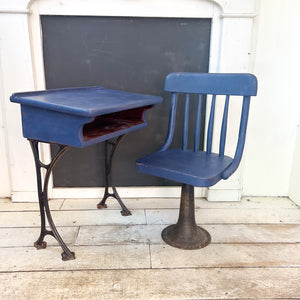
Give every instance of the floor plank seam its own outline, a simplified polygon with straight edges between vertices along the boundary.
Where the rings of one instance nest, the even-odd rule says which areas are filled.
[[[223,299],[230,300],[259,300],[269,300],[267,299],[274,300],[283,300],[300,299],[300,297],[287,298],[277,297],[262,297],[256,298],[258,297],[248,298],[243,297],[235,298],[231,298],[225,297],[227,298],[220,297],[222,298],[185,298],[180,300],[214,300],[218,299],[223,300]]]
[[[66,200],[67,199],[63,199],[63,200],[59,208],[59,210],[62,210],[62,208]]]
[[[79,234],[81,227],[80,225],[77,230],[75,238],[74,245],[76,245]]]
[[[176,270],[203,270],[238,269],[265,269],[263,270],[272,269],[299,269],[300,271],[300,266],[253,266],[255,267],[249,266],[236,266],[232,267],[227,265],[226,267],[222,266],[223,267],[174,267],[170,268],[166,267],[158,268],[157,267],[151,268],[102,268],[104,269],[98,268],[75,269],[53,269],[31,270],[20,270],[4,271],[0,271],[0,274],[23,273],[41,273],[50,272],[48,273],[57,272],[82,272],[95,271],[100,272],[107,271],[105,272],[112,271],[126,272],[131,271],[153,271]]]
[[[149,244],[149,242],[121,242],[94,244],[88,244],[80,243],[82,244],[77,243],[77,239],[78,235],[76,237],[76,241],[73,243],[66,243],[67,246],[86,247],[95,247],[110,246],[131,245],[164,245],[165,247],[165,243],[163,241],[154,243],[154,242]],[[257,245],[255,246],[264,245],[296,245],[300,244],[300,242],[211,242],[210,245]],[[0,246],[0,248],[33,248],[33,245],[27,245],[17,246],[11,245],[9,246]],[[49,245],[48,243],[47,247],[55,247],[59,248],[60,247],[57,243],[57,245]]]
[[[148,247],[149,251],[150,265],[150,269],[154,268],[152,266],[152,258],[151,249],[151,245],[149,242]]]

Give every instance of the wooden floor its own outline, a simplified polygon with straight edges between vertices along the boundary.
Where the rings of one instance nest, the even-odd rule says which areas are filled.
[[[0,299],[291,299],[300,298],[300,209],[287,198],[246,198],[239,202],[208,202],[203,199],[197,199],[196,206],[197,222],[210,232],[213,242],[206,248],[199,250],[179,250],[163,243],[159,234],[166,225],[176,222],[178,213],[179,199],[125,199],[126,203],[132,212],[132,216],[122,217],[114,199],[109,199],[107,210],[95,210],[97,200],[50,200],[53,217],[60,233],[72,250],[76,252],[76,260],[64,262],[61,259],[61,251],[53,237],[47,237],[47,249],[37,250],[32,246],[39,234],[39,212],[37,203],[12,203],[8,200],[0,200]]]

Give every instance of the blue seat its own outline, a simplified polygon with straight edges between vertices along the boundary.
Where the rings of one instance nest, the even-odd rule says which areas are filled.
[[[171,73],[166,77],[165,90],[172,93],[168,133],[164,145],[156,152],[138,160],[136,164],[137,170],[143,173],[173,180],[182,184],[180,212],[177,224],[165,228],[162,233],[163,240],[173,246],[184,249],[192,249],[206,247],[210,242],[211,238],[207,231],[196,225],[194,210],[194,186],[203,187],[209,187],[216,184],[219,180],[229,178],[239,166],[244,148],[250,101],[251,96],[255,96],[257,92],[257,81],[255,76],[251,74],[193,73]],[[243,101],[242,105],[238,138],[234,157],[225,156],[228,113],[231,96],[239,96]],[[185,101],[182,141],[182,147],[178,149],[169,149],[173,138],[175,126],[177,101],[180,93],[186,94]],[[215,118],[215,110],[216,102],[222,97],[225,101],[219,141],[219,153],[212,153],[212,146]],[[206,146],[204,150],[199,150],[200,137],[201,111],[205,97],[211,97],[211,104],[207,127]],[[193,149],[188,149],[189,110],[190,100],[190,94],[198,94],[198,99],[194,135],[194,144]]]

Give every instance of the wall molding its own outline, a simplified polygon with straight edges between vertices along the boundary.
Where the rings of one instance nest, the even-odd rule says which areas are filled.
[[[236,13],[222,13],[221,16],[221,18],[248,18],[252,19],[256,17],[257,15],[258,14],[250,13],[246,14]]]
[[[0,14],[30,14],[32,13],[28,10],[25,10],[11,9],[0,9]]]

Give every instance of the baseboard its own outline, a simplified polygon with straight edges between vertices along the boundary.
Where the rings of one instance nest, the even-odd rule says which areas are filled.
[[[121,198],[176,198],[180,197],[181,187],[118,187],[117,190]],[[104,193],[104,188],[53,188],[52,195],[53,199],[60,198],[101,198]],[[205,197],[205,189],[201,188],[195,188],[195,197]]]
[[[180,187],[119,187],[117,189],[121,198],[179,198],[181,189]],[[104,188],[53,188],[51,195],[51,199],[73,198],[84,199],[82,198],[97,199],[101,199],[104,192]],[[206,197],[208,201],[240,201],[241,197],[241,190],[208,189],[195,187],[195,197]],[[19,191],[12,193],[12,202],[38,202],[37,191]]]
[[[38,196],[36,191],[19,191],[17,192],[12,192],[11,196],[12,202],[38,202]]]
[[[210,201],[240,201],[241,199],[241,190],[237,189],[232,189],[228,190],[222,189],[213,189],[209,188],[207,192],[207,200]]]
[[[117,190],[121,198],[180,198],[181,187],[118,187]],[[51,199],[76,198],[81,199],[87,198],[92,199],[101,199],[104,193],[104,188],[53,188],[49,196],[50,200]],[[11,197],[13,202],[38,202],[37,191],[19,191],[17,192],[13,192]],[[195,197],[206,197],[206,189],[200,188],[195,188]]]

